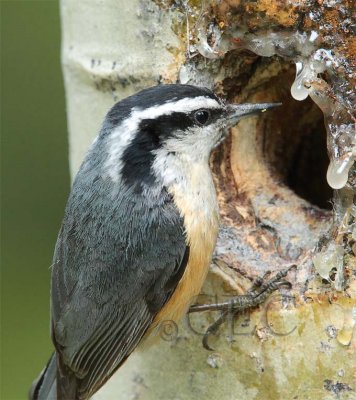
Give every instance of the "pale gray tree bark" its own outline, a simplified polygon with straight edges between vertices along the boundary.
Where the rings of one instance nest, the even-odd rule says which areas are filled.
[[[203,290],[202,302],[245,293],[254,279],[269,270],[278,271],[293,263],[298,266],[288,274],[293,290],[282,289],[264,304],[223,327],[210,341],[215,350],[210,353],[201,346],[202,332],[219,316],[213,313],[192,316],[177,327],[168,321],[158,343],[146,349],[138,349],[107,384],[95,395],[95,399],[206,399],[355,399],[356,393],[354,325],[356,318],[355,292],[356,212],[354,204],[356,143],[352,110],[353,49],[351,39],[350,7],[347,2],[327,1],[310,4],[306,1],[280,2],[274,0],[205,2],[201,1],[99,0],[61,0],[62,56],[67,102],[71,171],[73,177],[89,145],[97,133],[107,110],[117,101],[143,88],[161,83],[182,82],[208,86],[231,101],[284,101],[283,109],[261,117],[242,121],[225,144],[215,151],[211,161],[221,209],[221,230],[210,273]],[[327,188],[312,168],[320,169],[329,156],[328,182],[334,189],[333,210],[322,209],[315,204],[327,197]],[[294,80],[295,63],[299,72]]]

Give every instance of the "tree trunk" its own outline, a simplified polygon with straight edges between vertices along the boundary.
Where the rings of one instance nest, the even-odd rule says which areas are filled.
[[[199,302],[212,302],[246,292],[254,279],[270,271],[276,272],[292,264],[298,266],[287,275],[293,289],[281,289],[263,305],[230,321],[208,342],[216,350],[209,352],[201,346],[202,333],[218,316],[215,312],[189,316],[177,327],[168,320],[158,345],[136,351],[110,381],[95,395],[95,399],[259,399],[356,399],[355,341],[352,337],[356,319],[356,299],[355,264],[356,244],[355,167],[356,146],[354,109],[355,38],[352,34],[351,2],[335,0],[281,2],[276,0],[224,0],[213,2],[196,1],[84,0],[61,0],[63,42],[62,55],[68,110],[71,170],[74,175],[90,142],[94,138],[107,111],[114,102],[146,87],[162,83],[182,82],[211,87],[218,94],[233,102],[260,102],[281,101],[283,106],[262,116],[241,121],[227,141],[213,153],[211,163],[220,204],[221,228],[213,262]]]

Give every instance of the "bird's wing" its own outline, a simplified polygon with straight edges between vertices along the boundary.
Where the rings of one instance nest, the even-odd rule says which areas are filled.
[[[97,391],[130,354],[143,336],[157,313],[171,296],[184,271],[189,255],[189,248],[186,244],[183,222],[172,202],[168,202],[149,212],[143,211],[132,204],[126,204],[125,214],[119,210],[114,213],[101,202],[100,209],[88,211],[68,208],[57,242],[52,273],[52,336],[65,374],[74,373],[77,397],[84,400]]]

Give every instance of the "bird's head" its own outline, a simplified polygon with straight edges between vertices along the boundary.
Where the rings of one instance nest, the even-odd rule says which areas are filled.
[[[174,164],[178,159],[186,163],[207,162],[212,149],[221,142],[229,128],[235,125],[240,119],[249,115],[255,114],[277,105],[273,103],[257,104],[228,104],[219,98],[211,90],[190,85],[171,84],[158,86],[146,89],[117,103],[108,113],[99,139],[105,143],[107,158],[105,162],[105,169],[114,181],[123,179],[127,181],[148,182],[151,178],[155,179],[154,165],[157,159],[164,160],[161,173],[165,173],[164,169],[169,167],[169,159]]]

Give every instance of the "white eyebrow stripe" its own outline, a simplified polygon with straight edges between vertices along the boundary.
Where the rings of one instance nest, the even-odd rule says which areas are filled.
[[[164,104],[153,106],[149,108],[145,109],[133,108],[129,119],[137,119],[141,120],[146,119],[156,118],[162,115],[169,115],[175,112],[189,113],[200,108],[208,108],[208,109],[221,107],[221,104],[216,100],[212,98],[204,96],[200,96],[198,97],[181,99],[177,101],[173,102],[168,102]]]
[[[145,119],[153,119],[163,115],[169,115],[176,112],[188,113],[201,108],[214,109],[223,107],[218,101],[210,97],[204,96],[197,96],[199,97],[187,98],[150,107],[145,109],[137,108],[133,108],[129,117],[114,129],[108,139],[107,146],[108,157],[105,163],[105,169],[114,182],[118,182],[122,166],[121,158],[123,153],[135,136],[135,134],[141,121]]]

